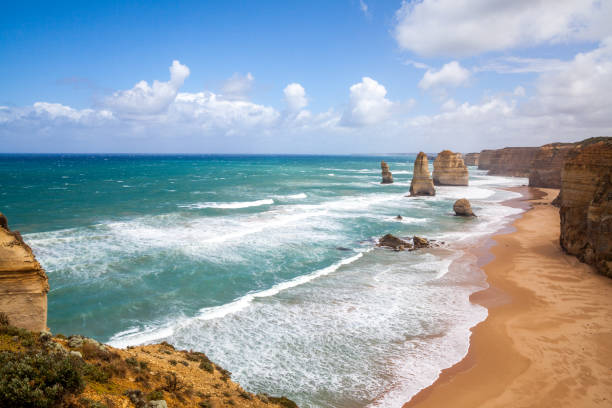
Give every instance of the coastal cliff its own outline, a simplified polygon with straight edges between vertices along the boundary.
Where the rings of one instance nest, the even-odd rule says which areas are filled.
[[[415,160],[413,172],[413,176],[410,187],[410,196],[420,196],[422,195],[431,196],[435,195],[435,188],[429,171],[427,155],[420,151]]]
[[[581,261],[592,265],[601,273],[612,278],[612,138],[594,138],[580,142],[579,146],[570,152],[564,165],[561,177],[560,208],[561,229],[560,240],[561,247],[568,253],[577,256]]]
[[[478,166],[479,164],[479,159],[480,153],[467,153],[464,157],[464,162],[466,166]]]
[[[18,231],[10,231],[5,215],[0,213],[0,312],[6,314],[10,323],[14,326],[35,331],[42,331],[47,329],[47,294],[49,288],[47,275],[38,262],[29,246],[25,244]]]
[[[575,143],[552,143],[540,147],[535,156],[529,176],[529,187],[557,188],[561,188],[561,173],[567,156],[579,145]]]
[[[435,185],[468,186],[468,171],[460,153],[455,153],[449,150],[444,150],[438,154],[434,161],[433,181]]]
[[[506,147],[506,148],[495,150],[490,154],[489,163],[486,165],[490,175],[498,175],[520,177],[529,177],[534,159],[539,149],[538,147]]]
[[[487,150],[482,150],[479,155],[478,162],[478,169],[483,170],[488,170],[495,150],[489,149],[485,149]]]

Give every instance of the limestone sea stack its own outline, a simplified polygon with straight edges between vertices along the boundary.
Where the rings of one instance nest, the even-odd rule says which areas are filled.
[[[382,176],[382,180],[381,184],[389,184],[393,183],[393,179],[392,174],[389,169],[388,165],[385,161],[381,161]]]
[[[449,150],[444,150],[438,154],[434,161],[433,181],[435,185],[468,186],[468,171],[460,153],[455,153]]]
[[[45,272],[37,261],[29,246],[25,244],[19,232],[10,230],[5,217],[0,212],[0,311],[6,314],[11,325],[34,331],[42,331],[47,329],[47,294],[49,290],[48,279]]]
[[[455,215],[459,216],[463,216],[467,217],[471,216],[475,216],[475,215],[472,210],[470,202],[467,199],[463,198],[458,200],[454,203],[453,208]]]
[[[414,164],[413,175],[410,188],[410,196],[435,196],[435,190],[434,185],[429,171],[427,155],[421,151],[417,156]]]
[[[594,266],[601,273],[612,278],[612,138],[600,138],[588,139],[570,153],[564,165],[561,178],[560,207],[560,218],[561,224],[560,245],[567,253],[577,256],[581,261]]]
[[[464,162],[466,166],[478,166],[479,164],[479,159],[480,153],[467,153],[464,157]]]

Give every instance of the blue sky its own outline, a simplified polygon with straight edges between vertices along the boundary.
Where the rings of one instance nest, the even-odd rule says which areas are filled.
[[[509,145],[535,145],[612,133],[612,27],[612,5],[596,0],[426,0],[414,2],[359,0],[298,2],[195,1],[189,2],[18,2],[4,5],[0,24],[0,152],[168,152],[237,153],[368,153],[450,149],[466,151]]]

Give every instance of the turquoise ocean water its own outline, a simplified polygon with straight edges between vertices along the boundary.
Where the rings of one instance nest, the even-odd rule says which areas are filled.
[[[463,358],[469,345],[469,328],[486,317],[486,309],[469,303],[468,295],[486,286],[482,274],[469,257],[460,258],[464,251],[505,225],[519,211],[499,204],[517,194],[498,188],[524,184],[525,179],[493,177],[470,167],[470,187],[438,187],[436,197],[407,198],[415,155],[375,157],[345,156],[186,156],[81,155],[0,155],[0,211],[7,215],[11,228],[20,230],[50,277],[48,326],[56,333],[80,333],[120,347],[166,340],[180,347],[203,351],[232,374],[249,391],[286,395],[305,407],[329,407],[398,406],[435,379],[441,370]],[[417,235],[446,242],[442,248],[398,253],[374,247],[377,238],[386,233],[409,237]],[[462,197],[470,199],[478,218],[466,219],[452,216],[452,203]],[[380,185],[380,159],[387,160],[396,182],[391,185]]]

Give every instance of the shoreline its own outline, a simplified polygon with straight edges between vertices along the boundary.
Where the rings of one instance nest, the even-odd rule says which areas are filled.
[[[612,300],[609,295],[612,285],[612,280],[596,274],[590,267],[563,253],[558,244],[559,210],[549,204],[559,190],[519,187],[509,189],[521,193],[522,197],[506,201],[504,205],[523,208],[524,212],[516,216],[510,225],[499,231],[476,248],[468,250],[468,254],[477,257],[477,265],[484,272],[489,287],[470,295],[470,302],[486,307],[488,311],[488,318],[471,328],[470,345],[466,356],[456,364],[443,370],[435,382],[419,392],[403,405],[403,408],[452,406],[456,407],[547,406],[604,406],[612,402],[612,380],[608,379],[612,362]]]

